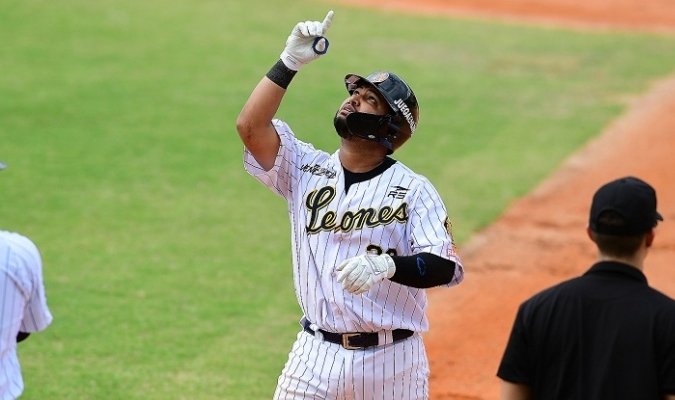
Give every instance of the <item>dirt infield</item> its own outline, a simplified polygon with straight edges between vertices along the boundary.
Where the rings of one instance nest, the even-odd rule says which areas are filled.
[[[498,397],[498,381],[495,374],[518,304],[533,293],[560,280],[583,273],[594,259],[594,247],[585,234],[588,207],[593,193],[599,185],[618,176],[636,175],[650,182],[657,190],[660,210],[666,221],[657,228],[656,243],[646,262],[645,272],[651,285],[675,298],[675,146],[675,78],[660,83],[595,140],[574,155],[557,171],[530,194],[514,203],[496,223],[477,235],[460,250],[467,267],[466,281],[455,289],[431,291],[430,296],[431,332],[426,336],[432,371],[431,387],[432,399],[494,399]]]
[[[534,23],[551,24],[589,28],[675,32],[675,9],[672,0],[589,0],[585,1],[573,0],[420,0],[416,1],[402,0],[342,0],[343,3],[364,7],[374,7],[394,9],[412,13],[455,16],[465,16],[504,20],[528,21]]]
[[[465,282],[451,290],[431,290],[429,294],[431,329],[426,338],[431,365],[431,400],[497,399],[499,391],[499,382],[495,374],[518,304],[533,293],[561,280],[584,272],[594,260],[594,247],[585,234],[587,212],[592,194],[602,183],[623,175],[636,175],[651,183],[657,190],[660,211],[666,220],[657,229],[656,243],[646,262],[645,272],[651,285],[675,298],[675,76],[667,77],[634,103],[628,112],[572,157],[529,195],[513,203],[493,225],[473,237],[460,251],[467,268]],[[507,0],[420,0],[410,9],[412,2],[404,0],[345,0],[360,6],[397,8],[409,12],[475,16],[504,19],[524,18],[532,22],[605,29],[628,29],[675,32],[675,8],[670,0]]]

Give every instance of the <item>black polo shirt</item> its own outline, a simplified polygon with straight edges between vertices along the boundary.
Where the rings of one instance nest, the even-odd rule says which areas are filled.
[[[662,399],[663,394],[675,394],[675,301],[648,286],[645,275],[637,268],[616,262],[598,262],[582,276],[561,283],[535,295],[520,305],[497,375],[506,381],[530,385],[535,400],[598,400],[602,399],[625,400]]]

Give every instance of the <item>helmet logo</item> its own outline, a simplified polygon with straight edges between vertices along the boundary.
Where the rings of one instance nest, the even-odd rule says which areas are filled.
[[[370,81],[372,83],[380,83],[385,81],[390,78],[389,77],[389,73],[385,72],[375,72],[367,77],[366,80]]]
[[[402,99],[397,99],[393,102],[398,108],[401,113],[408,123],[408,126],[409,124],[411,130],[411,134],[415,132],[416,128],[416,123],[415,125],[414,117],[411,112],[409,108],[404,102]]]

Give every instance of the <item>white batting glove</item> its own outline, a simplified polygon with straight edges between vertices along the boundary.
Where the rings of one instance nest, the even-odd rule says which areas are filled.
[[[331,24],[334,12],[330,10],[322,22],[316,21],[307,21],[296,24],[286,42],[286,46],[280,57],[285,66],[292,70],[297,71],[303,66],[325,54],[329,45],[328,41],[324,36]]]
[[[393,260],[389,255],[385,254],[379,255],[366,254],[347,259],[340,264],[336,269],[338,272],[337,280],[341,283],[344,289],[353,294],[361,294],[367,291],[377,283],[385,279],[389,279],[394,275],[396,268]]]

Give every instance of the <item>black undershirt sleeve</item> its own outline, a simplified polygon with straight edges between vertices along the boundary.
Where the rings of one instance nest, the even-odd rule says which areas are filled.
[[[429,288],[450,283],[454,274],[456,266],[454,262],[430,253],[421,253],[411,256],[392,256],[397,269],[390,280],[400,284],[417,288]]]
[[[27,339],[30,334],[31,333],[25,332],[23,332],[19,331],[16,339],[17,343],[22,341],[26,339]]]

